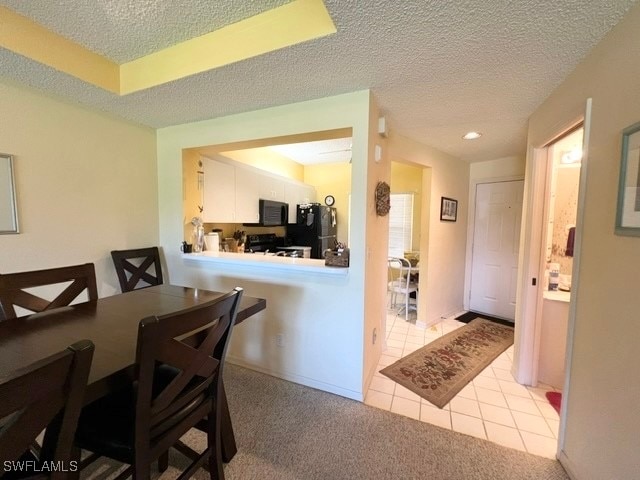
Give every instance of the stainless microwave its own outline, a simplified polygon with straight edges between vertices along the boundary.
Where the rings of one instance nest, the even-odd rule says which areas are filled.
[[[288,204],[283,202],[260,199],[259,202],[259,225],[264,226],[285,226],[288,222]]]

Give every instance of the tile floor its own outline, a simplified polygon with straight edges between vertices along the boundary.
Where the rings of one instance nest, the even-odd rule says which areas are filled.
[[[523,386],[515,382],[510,372],[512,364],[513,346],[506,350],[441,410],[412,392],[379,373],[381,369],[434,340],[465,324],[452,319],[446,319],[431,327],[416,325],[414,320],[405,321],[404,317],[390,313],[387,317],[387,347],[383,353],[365,398],[366,404],[509,447],[548,458],[555,458],[559,423],[559,416],[546,400],[545,393],[553,388],[541,385],[536,388]]]

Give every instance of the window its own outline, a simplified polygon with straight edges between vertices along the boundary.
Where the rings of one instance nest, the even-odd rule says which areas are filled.
[[[388,253],[389,257],[404,257],[404,252],[412,250],[413,203],[414,198],[414,194],[390,194],[390,200],[389,223],[389,242]]]

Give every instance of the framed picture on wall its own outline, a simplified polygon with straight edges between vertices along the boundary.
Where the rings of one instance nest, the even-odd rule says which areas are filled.
[[[0,234],[19,234],[16,199],[15,185],[13,171],[13,156],[0,153]]]
[[[441,201],[440,218],[441,221],[448,221],[455,222],[457,219],[457,209],[458,201],[454,199],[446,197],[441,197]]]
[[[615,233],[621,235],[640,236],[640,122],[626,128],[623,132],[621,165],[619,181]]]

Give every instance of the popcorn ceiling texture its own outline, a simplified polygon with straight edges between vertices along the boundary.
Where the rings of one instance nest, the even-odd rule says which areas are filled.
[[[488,160],[524,152],[527,118],[620,19],[636,0],[614,0],[607,2],[583,0],[508,2],[504,0],[446,2],[433,0],[378,1],[328,0],[324,1],[339,33],[122,97],[107,92],[0,48],[0,78],[21,84],[152,127],[162,127],[371,88],[395,131],[468,161]],[[204,33],[288,2],[281,0],[242,0],[161,2],[149,0],[113,0],[89,2],[85,0],[0,0],[2,4],[120,63]],[[474,142],[463,141],[460,136],[473,128],[486,134]]]
[[[94,52],[99,53],[118,63],[123,63],[175,44],[210,32],[273,8],[286,4],[289,0],[262,0],[258,2],[241,0],[212,1],[206,0],[173,1],[143,0],[58,0],[54,2],[44,2],[40,0],[5,0],[0,3],[57,33],[83,45]]]

